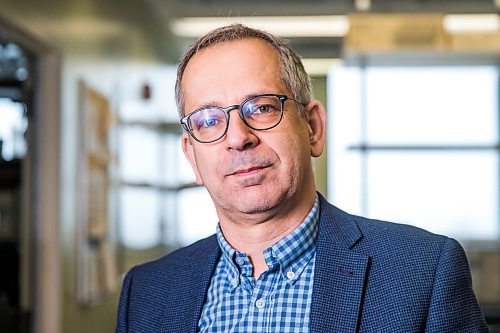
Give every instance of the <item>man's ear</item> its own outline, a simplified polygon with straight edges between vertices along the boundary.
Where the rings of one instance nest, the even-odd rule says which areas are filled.
[[[326,142],[326,111],[323,105],[317,100],[312,100],[306,107],[306,116],[309,126],[309,136],[311,148],[311,155],[314,157],[319,157],[322,153],[324,149]]]
[[[198,170],[196,158],[194,153],[194,149],[191,140],[192,140],[190,136],[185,132],[182,135],[182,147],[184,154],[191,166],[195,174],[196,178],[196,183],[199,185],[203,185],[203,183],[202,179]]]

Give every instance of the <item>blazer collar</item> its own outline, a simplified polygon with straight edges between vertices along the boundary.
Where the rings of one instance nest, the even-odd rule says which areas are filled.
[[[356,253],[352,249],[361,240],[363,236],[352,216],[331,205],[320,195],[320,223],[317,244],[313,291],[310,318],[311,332],[357,332],[364,293],[366,277],[369,267],[369,257]]]

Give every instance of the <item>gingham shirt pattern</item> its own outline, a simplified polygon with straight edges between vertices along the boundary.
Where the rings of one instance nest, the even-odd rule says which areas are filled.
[[[304,221],[298,228],[271,247],[263,251],[268,270],[261,274],[256,282],[253,276],[253,269],[247,254],[238,252],[232,248],[223,237],[220,226],[217,227],[217,239],[222,253],[211,281],[207,296],[198,325],[199,332],[238,332],[242,333],[263,332],[309,332],[310,308],[312,294],[316,249],[315,242],[318,231],[319,211],[319,202],[317,197],[313,207]]]

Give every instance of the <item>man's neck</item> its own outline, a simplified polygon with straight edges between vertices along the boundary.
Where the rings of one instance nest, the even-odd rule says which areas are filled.
[[[264,250],[272,246],[289,234],[302,224],[312,207],[315,199],[315,195],[310,198],[303,199],[301,204],[287,209],[287,214],[277,214],[262,222],[258,223],[254,222],[246,223],[235,223],[227,219],[221,219],[220,224],[224,237],[231,246],[238,251],[246,253],[253,264],[254,270],[254,277],[257,280],[261,273],[267,270],[267,265],[263,254]]]

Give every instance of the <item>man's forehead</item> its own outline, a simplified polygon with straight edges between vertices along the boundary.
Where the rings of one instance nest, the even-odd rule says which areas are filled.
[[[252,53],[256,55],[263,51],[267,53],[270,56],[274,55],[278,59],[278,54],[275,49],[271,47],[268,43],[258,38],[253,37],[249,37],[240,39],[220,42],[203,48],[196,52],[187,63],[186,68],[194,61],[207,55],[216,54],[223,55],[233,50],[237,52],[245,48],[247,53]],[[254,53],[250,51],[255,50]],[[230,64],[226,64],[229,66]]]
[[[181,88],[185,97],[185,102],[201,101],[207,91],[217,91],[218,95],[216,99],[206,100],[201,103],[217,104],[220,106],[222,102],[226,103],[230,99],[232,103],[240,102],[246,97],[261,93],[283,93],[281,85],[279,58],[273,48],[259,39],[253,38],[220,43],[201,50],[187,64],[181,84]],[[227,94],[232,94],[234,90],[239,90],[232,98],[223,98]],[[198,105],[185,105],[188,109],[192,107],[198,107]],[[222,88],[220,90],[214,87]]]

